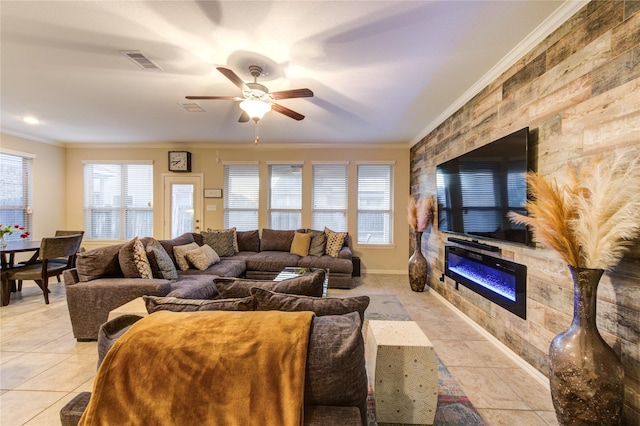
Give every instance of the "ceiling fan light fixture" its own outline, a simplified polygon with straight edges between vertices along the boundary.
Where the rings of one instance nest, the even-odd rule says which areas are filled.
[[[239,106],[243,110],[255,121],[262,119],[265,114],[271,110],[271,104],[258,100],[243,100]]]

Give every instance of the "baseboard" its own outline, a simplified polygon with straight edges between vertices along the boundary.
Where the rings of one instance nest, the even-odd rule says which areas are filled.
[[[491,343],[528,373],[533,378],[548,390],[550,390],[549,379],[542,373],[514,352],[500,341],[494,336],[458,309],[440,294],[434,290],[431,290],[430,293],[440,300],[466,322],[486,338]]]
[[[399,275],[404,274],[406,276],[407,272],[406,268],[401,270],[391,270],[369,269],[364,269],[364,267],[361,271],[362,274],[382,274]]]

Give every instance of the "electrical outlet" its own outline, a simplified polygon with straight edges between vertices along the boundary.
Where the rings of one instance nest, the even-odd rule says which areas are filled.
[[[217,211],[217,205],[213,204],[208,204],[206,210],[209,211]]]

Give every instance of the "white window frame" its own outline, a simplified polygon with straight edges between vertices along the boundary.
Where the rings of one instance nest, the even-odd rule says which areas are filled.
[[[357,162],[357,216],[356,221],[357,225],[356,234],[356,244],[361,245],[367,245],[371,246],[376,245],[388,246],[394,244],[394,235],[393,231],[394,219],[394,212],[393,208],[394,204],[394,184],[395,162]],[[388,186],[385,190],[388,195],[388,206],[385,208],[367,208],[360,203],[364,199],[365,191],[370,192],[371,186],[374,182],[369,178],[367,182],[361,179],[361,168],[369,166],[381,166],[389,168],[389,175]],[[378,238],[376,238],[361,232],[361,219],[364,219],[364,215],[373,213],[382,213],[386,220],[383,221],[383,228],[377,232],[382,232],[382,241]]]
[[[33,232],[32,202],[33,192],[33,160],[37,156],[33,154],[6,149],[0,149],[0,154],[15,157],[14,160],[21,160],[22,164],[22,169],[20,183],[23,203],[19,205],[11,205],[5,204],[5,200],[1,200],[0,211],[4,212],[2,217],[13,216],[7,224],[0,218],[0,224],[5,225],[19,225],[25,228],[30,234],[25,240],[31,240]],[[13,189],[18,182],[10,180],[11,174],[5,167],[7,165],[0,163],[0,186]],[[5,235],[5,241],[21,240],[20,236],[23,232],[15,232],[11,235]]]
[[[268,227],[271,229],[281,229],[279,225],[275,223],[274,216],[280,213],[287,213],[297,215],[298,220],[296,224],[292,224],[282,227],[282,229],[298,229],[302,227],[302,199],[303,177],[303,162],[269,162],[268,165],[269,199],[268,216]],[[292,190],[300,189],[294,193],[288,194],[298,199],[298,205],[294,207],[284,208],[278,207],[274,207],[274,198],[275,194],[273,186],[273,168],[284,168],[286,167],[292,168],[299,168],[300,179],[299,182],[299,188],[289,188]]]
[[[154,187],[153,182],[153,161],[147,160],[121,161],[117,160],[83,160],[84,192],[84,208],[85,240],[94,240],[117,241],[127,240],[137,236],[142,237],[150,235],[127,235],[127,211],[146,211],[151,213],[151,221],[150,228],[151,236],[153,233]],[[87,182],[87,166],[102,165],[119,166],[126,171],[126,166],[151,166],[151,181],[149,185],[149,189],[150,193],[146,195],[151,200],[146,207],[135,207],[127,206],[126,200],[128,196],[126,189],[126,173],[122,173],[120,182],[121,190],[120,197],[121,201],[119,207],[98,207],[89,201],[93,198],[92,182]],[[118,211],[119,221],[118,234],[117,238],[94,238],[92,226],[92,212],[96,210],[107,210]],[[134,232],[134,234],[148,234],[144,231],[142,232]]]
[[[235,226],[238,231],[246,231],[259,229],[259,207],[260,189],[259,162],[223,162],[224,173],[224,199],[223,203],[224,215],[224,228],[228,229]],[[232,185],[230,178],[229,171],[235,167],[245,169],[248,171],[255,168],[255,175],[252,173],[246,173],[244,177],[250,181],[254,178],[256,179],[256,188],[246,184],[240,185]],[[255,208],[250,208],[246,206],[234,205],[233,200],[236,193],[237,193],[250,199],[255,197]],[[241,223],[234,222],[233,217],[234,213],[255,215],[255,223],[248,225],[245,221]],[[237,179],[242,177],[239,173]]]
[[[336,232],[344,232],[348,231],[348,185],[349,177],[348,162],[312,162],[312,209],[311,213],[312,221],[312,228],[318,230],[323,230],[325,226]],[[332,223],[321,223],[319,216],[327,213],[331,214],[334,213],[341,214],[345,220],[342,226]],[[318,177],[317,173],[333,172],[335,177],[332,181],[333,188],[329,188],[323,184],[324,179]],[[344,173],[344,178],[341,177],[341,173]]]

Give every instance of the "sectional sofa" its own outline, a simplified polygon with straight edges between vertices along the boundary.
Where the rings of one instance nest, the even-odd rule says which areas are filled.
[[[126,243],[102,247],[79,254],[75,269],[67,270],[63,275],[68,305],[74,336],[79,340],[95,340],[100,326],[107,321],[110,311],[142,295],[155,296],[172,296],[185,299],[215,299],[220,297],[214,282],[215,277],[243,278],[257,280],[272,280],[286,267],[319,268],[329,271],[328,287],[351,288],[352,259],[349,234],[329,231],[297,230],[275,230],[263,229],[261,235],[257,230],[240,232],[233,229],[198,233],[187,233],[171,240],[158,240],[148,237],[140,239],[136,238]]]

